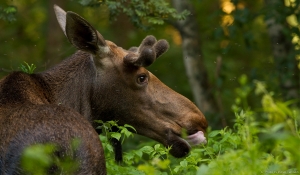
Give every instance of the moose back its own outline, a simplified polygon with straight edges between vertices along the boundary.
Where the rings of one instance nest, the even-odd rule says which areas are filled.
[[[193,145],[206,143],[205,133],[207,122],[203,114],[191,101],[167,87],[156,77],[145,68],[150,65],[169,48],[167,40],[157,40],[152,36],[147,36],[138,47],[134,47],[126,50],[107,40],[84,19],[73,12],[65,12],[55,4],[54,8],[59,24],[70,43],[79,50],[71,56],[52,68],[43,72],[34,74],[28,74],[21,72],[14,72],[0,80],[0,174],[24,174],[20,164],[20,157],[25,147],[36,144],[51,143],[58,145],[59,151],[55,153],[60,157],[70,156],[79,162],[79,167],[75,174],[106,174],[104,154],[101,143],[95,130],[96,126],[95,119],[104,121],[117,120],[119,125],[129,124],[136,128],[137,133],[153,139],[167,146],[172,146],[170,153],[176,157],[182,157],[187,155]],[[75,152],[71,152],[70,143],[75,138],[80,139],[80,145]],[[60,170],[53,166],[49,169],[49,173]],[[183,130],[188,133],[185,138],[181,135]]]

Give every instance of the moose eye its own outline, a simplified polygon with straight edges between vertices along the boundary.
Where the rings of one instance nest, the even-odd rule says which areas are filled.
[[[148,82],[148,78],[147,75],[146,75],[142,74],[144,75],[139,75],[137,79],[137,83],[139,84],[143,84]]]

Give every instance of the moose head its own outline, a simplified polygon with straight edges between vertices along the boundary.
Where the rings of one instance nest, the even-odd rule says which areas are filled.
[[[172,90],[164,84],[154,75],[145,68],[150,65],[167,50],[169,46],[167,40],[157,40],[152,36],[147,36],[138,47],[133,47],[128,50],[119,47],[112,42],[107,40],[84,19],[74,12],[66,12],[56,5],[54,9],[61,28],[68,39],[79,51],[59,65],[41,74],[47,81],[51,89],[56,89],[53,91],[53,101],[72,107],[78,111],[92,122],[95,128],[94,120],[117,120],[119,125],[127,124],[131,125],[136,129],[137,133],[153,139],[161,143],[166,146],[172,146],[170,153],[176,157],[184,157],[190,150],[192,145],[207,143],[204,134],[207,127],[207,122],[201,111],[188,99]],[[183,138],[182,131],[186,131],[187,137]]]

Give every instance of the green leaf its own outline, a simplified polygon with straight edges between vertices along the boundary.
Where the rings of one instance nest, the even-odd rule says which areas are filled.
[[[209,174],[209,167],[207,165],[203,164],[201,164],[197,172],[197,175],[202,175]]]
[[[154,150],[159,150],[161,145],[160,144],[156,144],[154,147]]]
[[[149,17],[147,18],[149,23],[153,24],[160,25],[164,24],[164,20],[162,19]]]
[[[113,147],[109,144],[106,144],[105,147],[108,151],[112,153],[113,151],[114,153],[114,151]]]
[[[136,133],[136,130],[133,126],[126,124],[125,123],[124,127],[129,128],[135,131]]]
[[[138,150],[134,152],[139,158],[142,158],[143,154],[143,151],[142,150]]]
[[[158,159],[161,160],[157,162],[157,166],[162,169],[167,169],[169,167],[170,163],[171,163],[169,159],[163,160]]]
[[[137,169],[142,171],[149,175],[154,175],[155,173],[155,168],[153,166],[147,165],[139,165],[137,168]]]
[[[149,155],[155,150],[150,146],[143,146],[145,147],[141,148],[142,151],[147,154]]]
[[[180,165],[185,168],[186,166],[187,168],[188,162],[185,160],[184,160],[180,162]]]
[[[219,130],[214,130],[216,131],[211,131],[208,135],[209,138],[212,138],[218,135],[220,132]]]
[[[112,132],[114,133],[111,133],[111,137],[116,139],[119,140],[120,140],[121,136],[121,134],[116,132]]]
[[[129,131],[125,128],[121,128],[123,129],[119,132],[123,134],[124,134],[126,138],[130,137],[132,134],[133,133]]]

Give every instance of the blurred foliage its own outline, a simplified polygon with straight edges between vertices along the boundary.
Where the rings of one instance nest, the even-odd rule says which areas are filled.
[[[58,156],[59,154],[60,148],[56,145],[52,143],[45,144],[38,144],[32,145],[24,149],[21,159],[21,165],[23,169],[22,174],[38,175],[49,174],[50,171],[53,174],[57,174],[71,175],[75,173],[78,168],[78,162],[74,156],[68,155]],[[72,142],[70,147],[71,149],[70,153],[74,155],[80,143],[80,139],[74,139]]]
[[[0,19],[4,19],[3,20],[11,22],[16,20],[15,15],[17,11],[16,7],[14,6],[4,6],[4,7],[0,5]]]
[[[296,93],[300,94],[300,56],[299,58],[300,50],[300,43],[299,39],[300,33],[299,27],[300,15],[299,7],[300,1],[298,0],[286,0],[282,1],[270,1],[268,6],[265,9],[265,20],[268,22],[273,20],[275,24],[273,26],[279,25],[282,26],[279,35],[275,41],[273,41],[273,45],[274,49],[277,45],[283,44],[284,49],[277,49],[277,54],[274,54],[274,61],[276,70],[275,74],[279,81],[279,85],[281,89],[282,93],[282,99],[289,100],[295,98],[300,98],[299,96],[291,95]],[[267,27],[273,27],[269,26],[269,22]],[[300,104],[298,101],[298,107]],[[275,38],[270,38],[273,40]]]
[[[118,15],[122,14],[128,16],[131,22],[138,27],[145,30],[154,25],[162,25],[167,20],[180,20],[184,18],[191,13],[186,10],[178,14],[175,9],[170,7],[168,2],[164,0],[151,0],[147,1],[133,0],[105,0],[101,1],[97,0],[78,0],[79,3],[85,6],[90,6],[94,7],[96,6],[105,5],[109,9],[110,15],[110,20],[117,20]]]

